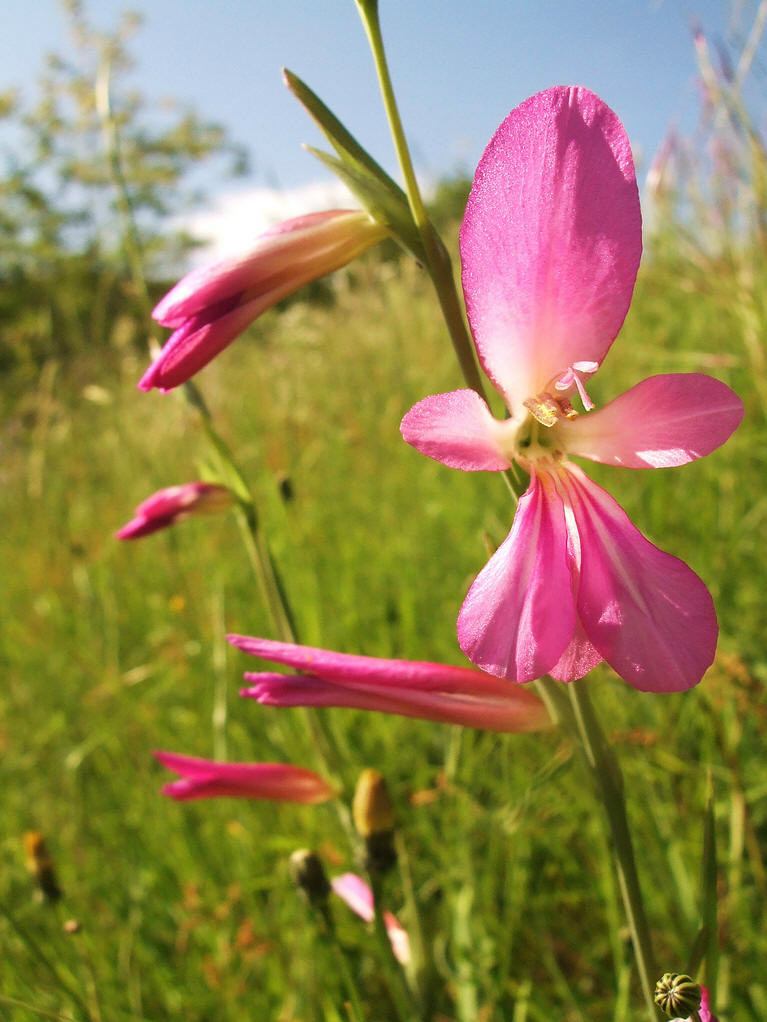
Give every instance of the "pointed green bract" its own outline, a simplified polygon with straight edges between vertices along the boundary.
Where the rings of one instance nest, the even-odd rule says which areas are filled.
[[[351,164],[330,154],[307,145],[305,148],[345,183],[365,209],[375,220],[390,230],[394,237],[422,263],[425,258],[422,245],[418,231],[412,221],[408,207],[404,205],[374,178]]]
[[[705,934],[705,964],[702,982],[708,990],[712,1006],[716,1006],[717,972],[718,961],[717,888],[717,861],[713,783],[709,772],[708,783],[708,790],[703,828],[703,848],[701,878],[701,907],[702,923]]]
[[[285,68],[283,74],[287,87],[304,107],[336,151],[338,158],[307,145],[308,150],[343,181],[372,216],[391,230],[398,240],[421,261],[425,260],[419,232],[413,222],[407,198],[403,190],[364,149],[317,95],[300,79]]]

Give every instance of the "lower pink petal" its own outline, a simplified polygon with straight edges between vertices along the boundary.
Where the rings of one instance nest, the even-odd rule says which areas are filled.
[[[559,425],[559,431],[568,452],[600,462],[638,468],[678,466],[709,454],[727,440],[743,418],[743,405],[737,395],[725,384],[705,374],[660,374],[644,380],[600,409]]]
[[[510,462],[503,449],[502,440],[505,425],[493,417],[487,405],[475,391],[467,389],[430,396],[417,403],[403,418],[400,429],[404,439],[422,453],[453,468],[469,471],[483,470],[497,471],[509,468]]]
[[[703,582],[683,561],[658,549],[643,537],[613,498],[589,479],[577,466],[569,465],[562,478],[571,503],[581,543],[581,566],[577,600],[578,612],[589,640],[619,675],[641,691],[667,692],[687,690],[697,684],[714,659],[718,630],[713,601]]]
[[[529,488],[520,500],[511,532],[474,582],[461,609],[458,620],[459,643],[468,657],[486,672],[518,682],[528,682],[544,675],[557,663],[570,642],[575,626],[575,613],[563,502],[550,476],[533,474]]]

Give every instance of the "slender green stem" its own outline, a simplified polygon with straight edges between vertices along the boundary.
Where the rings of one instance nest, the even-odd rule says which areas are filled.
[[[350,1012],[349,1013],[352,1022],[364,1022],[365,1017],[355,975],[350,967],[346,951],[338,937],[333,916],[329,905],[326,903],[318,907],[318,912],[324,929],[332,944],[342,981],[348,995]]]
[[[662,1017],[654,1001],[654,987],[657,976],[650,931],[645,913],[625,804],[622,775],[618,761],[597,719],[584,682],[580,681],[568,686],[574,717],[580,734],[581,742],[607,815],[616,863],[619,885],[636,958],[640,981],[649,1016],[654,1021]]]
[[[381,32],[377,0],[356,0],[371,49],[392,137],[403,177],[412,217],[421,237],[426,254],[427,264],[463,375],[468,385],[484,398],[484,389],[474,356],[474,350],[466,328],[462,307],[457,295],[450,257],[429,219],[422,199],[398,109],[390,76]]]
[[[387,977],[389,990],[398,1015],[402,1022],[410,1022],[420,1017],[413,993],[407,983],[400,964],[395,956],[385,922],[383,913],[384,893],[384,878],[378,871],[369,871],[370,886],[373,895],[374,917],[374,931]]]

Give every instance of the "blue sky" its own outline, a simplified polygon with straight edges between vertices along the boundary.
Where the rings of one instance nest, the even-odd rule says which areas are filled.
[[[471,171],[499,122],[521,99],[552,84],[581,83],[597,92],[622,118],[644,172],[670,126],[692,133],[697,115],[696,67],[690,27],[701,23],[712,41],[730,41],[749,28],[752,18],[732,19],[727,0],[447,0],[380,0],[381,15],[395,87],[417,166],[429,177],[457,170]],[[253,171],[247,187],[291,189],[322,179],[325,173],[299,145],[319,142],[314,128],[281,83],[282,64],[302,76],[381,162],[392,170],[395,164],[364,35],[353,0],[147,0],[131,5],[144,13],[145,23],[131,46],[137,61],[135,82],[147,95],[159,99],[168,96],[192,103],[203,115],[222,122],[251,152]],[[18,85],[29,99],[45,53],[66,48],[65,21],[56,0],[2,0],[0,17],[5,41],[0,78],[0,89]],[[91,19],[99,28],[113,25],[123,5],[115,0],[85,0]]]

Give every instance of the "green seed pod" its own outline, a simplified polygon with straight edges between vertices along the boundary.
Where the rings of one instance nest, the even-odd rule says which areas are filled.
[[[656,1004],[670,1017],[676,1017],[687,1018],[700,1009],[702,993],[700,985],[693,981],[691,977],[685,974],[667,973],[656,983],[654,999]]]

